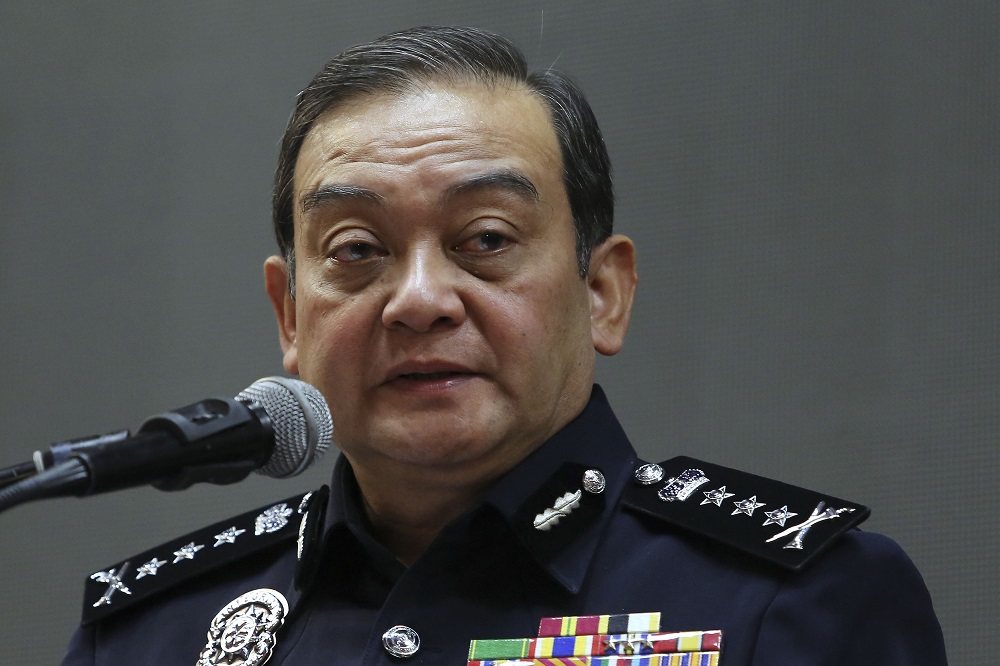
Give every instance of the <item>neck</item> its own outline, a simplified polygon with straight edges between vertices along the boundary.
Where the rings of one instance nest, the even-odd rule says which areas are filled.
[[[366,514],[376,538],[401,562],[407,566],[412,565],[446,526],[478,502],[488,488],[489,483],[475,485],[443,483],[429,475],[417,473],[411,467],[401,473],[381,470],[375,473],[367,473],[362,469],[355,468],[355,474],[360,488]]]

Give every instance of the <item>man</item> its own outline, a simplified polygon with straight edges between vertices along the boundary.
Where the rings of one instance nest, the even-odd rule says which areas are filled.
[[[865,507],[686,458],[645,466],[637,458],[593,378],[595,353],[616,354],[626,333],[636,283],[634,247],[627,238],[612,234],[612,195],[608,157],[592,111],[574,85],[554,72],[528,76],[522,56],[503,38],[472,29],[418,28],[351,49],[329,63],[300,96],[284,138],[275,187],[275,227],[282,252],[265,263],[266,289],[276,312],[285,369],[318,387],[329,401],[341,453],[330,488],[247,514],[136,557],[142,577],[125,562],[93,575],[84,619],[65,664],[365,664],[700,663],[709,664],[944,664],[943,642],[925,587],[907,557],[890,540],[851,529],[867,515]],[[600,661],[641,654],[646,662]],[[532,640],[555,633],[578,638]]]

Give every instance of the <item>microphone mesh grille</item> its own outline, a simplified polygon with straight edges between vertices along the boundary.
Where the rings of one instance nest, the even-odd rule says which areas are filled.
[[[239,400],[250,401],[262,407],[272,422],[275,438],[275,447],[267,463],[256,471],[261,474],[278,478],[286,478],[300,473],[324,454],[332,440],[333,425],[327,405],[321,393],[314,387],[303,381],[281,377],[268,377],[256,381],[237,396]]]

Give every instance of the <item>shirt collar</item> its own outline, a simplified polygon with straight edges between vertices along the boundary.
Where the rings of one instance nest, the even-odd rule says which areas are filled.
[[[582,412],[552,437],[497,481],[484,497],[481,506],[492,507],[502,518],[519,541],[543,570],[569,592],[576,593],[580,590],[594,552],[613,513],[634,466],[636,455],[612,410],[602,389],[595,384],[590,399]],[[347,527],[356,535],[371,538],[353,471],[342,454],[335,465],[323,532],[323,551],[338,527]],[[543,530],[534,527],[535,519],[568,493],[575,494],[578,490],[580,494],[578,505]],[[600,494],[583,491],[582,477],[585,470],[597,470],[604,476],[605,488]]]
[[[634,466],[636,455],[612,410],[602,389],[595,384],[589,402],[580,414],[497,482],[484,498],[484,503],[493,506],[502,516],[524,547],[550,576],[568,591],[575,593],[580,590],[595,550],[612,516]],[[562,516],[547,530],[536,529],[534,520],[568,493],[580,492],[579,506]],[[600,471],[606,482],[602,493],[592,494],[583,489],[582,477],[585,470]]]

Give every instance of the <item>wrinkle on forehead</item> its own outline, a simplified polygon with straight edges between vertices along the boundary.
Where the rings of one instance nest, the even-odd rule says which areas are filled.
[[[535,149],[548,144],[557,160],[561,158],[547,109],[531,91],[521,85],[489,86],[469,81],[465,85],[444,87],[430,83],[399,93],[370,94],[347,101],[321,115],[306,138],[302,151],[316,149],[313,156],[327,162],[364,162],[376,157],[390,157],[407,161],[420,159],[423,155],[446,151],[477,157],[493,157],[493,146],[501,153],[512,144],[524,143],[530,138]],[[478,114],[469,114],[469,100],[481,106]],[[550,135],[543,140],[538,131],[543,128]],[[518,125],[510,123],[510,118],[520,118]],[[532,116],[538,121],[530,132]],[[373,131],[373,125],[379,128],[377,135]]]
[[[480,85],[468,85],[457,88],[428,86],[399,93],[387,93],[356,98],[322,115],[304,141],[296,167],[295,188],[298,193],[319,188],[339,167],[376,166],[383,169],[411,168],[425,162],[431,173],[481,162],[480,168],[487,170],[509,168],[534,173],[534,177],[555,177],[562,189],[562,162],[561,151],[546,107],[532,92],[522,87],[487,87]]]

